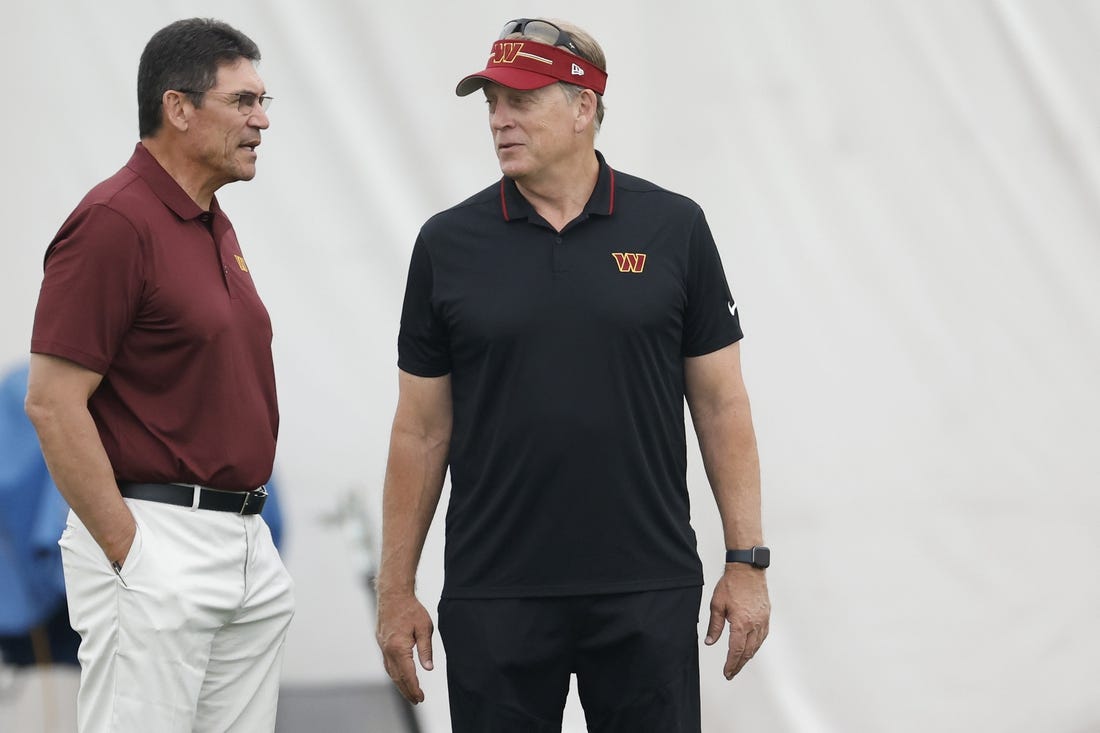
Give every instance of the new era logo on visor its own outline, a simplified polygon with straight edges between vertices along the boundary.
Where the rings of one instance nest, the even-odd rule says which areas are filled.
[[[584,76],[584,71],[577,63],[572,63],[571,70],[572,75],[577,76]]]

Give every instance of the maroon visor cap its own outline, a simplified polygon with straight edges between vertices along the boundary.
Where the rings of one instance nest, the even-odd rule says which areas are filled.
[[[525,39],[512,40],[504,39],[494,42],[485,70],[464,77],[456,86],[457,96],[465,96],[483,87],[486,82],[493,82],[509,88],[520,90],[531,90],[541,88],[560,81],[583,87],[602,95],[606,87],[607,73],[584,59],[561,48]]]

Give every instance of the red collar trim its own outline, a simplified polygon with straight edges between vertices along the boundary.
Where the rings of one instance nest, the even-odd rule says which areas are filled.
[[[596,186],[590,199],[584,210],[589,213],[609,216],[613,214],[615,202],[615,171],[606,162],[602,155],[596,150],[597,158],[600,164],[600,173]],[[499,183],[499,194],[502,216],[506,222],[510,222],[513,217],[509,210],[508,201],[510,190],[516,199],[513,203],[518,209],[515,216],[523,217],[527,216],[534,211],[529,202],[526,201],[518,191],[515,182],[503,175]],[[602,210],[602,202],[606,202],[606,211]],[[603,191],[606,185],[607,191],[605,200]],[[607,173],[606,180],[604,176],[605,168]]]

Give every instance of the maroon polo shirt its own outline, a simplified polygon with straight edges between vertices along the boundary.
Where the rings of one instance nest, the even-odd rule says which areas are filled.
[[[228,490],[249,490],[265,483],[271,475],[279,420],[271,348],[272,332],[268,314],[257,292],[231,224],[214,199],[210,212],[203,211],[140,143],[125,167],[90,191],[65,222],[46,251],[44,274],[32,333],[31,352],[63,357],[104,376],[88,405],[117,478],[122,481],[195,483]]]

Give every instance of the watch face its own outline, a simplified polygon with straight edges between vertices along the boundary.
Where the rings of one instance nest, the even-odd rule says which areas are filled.
[[[759,568],[768,568],[770,565],[770,548],[758,546],[753,548],[752,549],[753,556],[752,563],[753,565]]]

